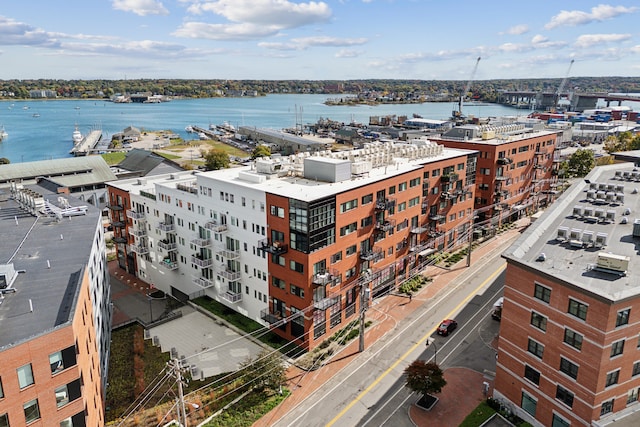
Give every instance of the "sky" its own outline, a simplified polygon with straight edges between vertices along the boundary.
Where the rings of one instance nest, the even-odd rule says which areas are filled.
[[[0,79],[183,79],[336,80],[369,79],[473,80],[618,76],[640,76],[640,2],[636,0],[608,2],[585,0],[539,1],[505,0],[313,0],[2,0],[0,6]]]

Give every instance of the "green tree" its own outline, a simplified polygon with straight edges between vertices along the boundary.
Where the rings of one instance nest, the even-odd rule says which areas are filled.
[[[254,159],[261,157],[267,157],[271,156],[271,151],[269,147],[265,145],[260,144],[256,146],[252,152],[251,158]]]
[[[228,154],[220,149],[214,148],[203,154],[202,155],[205,160],[205,166],[206,170],[216,170],[223,169],[228,167],[230,163],[230,159]]]
[[[286,383],[285,366],[278,352],[264,349],[252,359],[251,356],[240,364],[240,373],[246,385],[258,392],[262,392],[266,390],[277,391]]]
[[[626,151],[626,147],[625,147],[623,142],[614,136],[608,136],[605,140],[603,146],[604,151],[610,154],[615,152]]]
[[[5,164],[10,164],[10,160],[7,158],[3,157],[1,158],[0,159],[0,165]]]
[[[412,390],[422,395],[423,397],[432,394],[440,393],[443,387],[447,384],[445,378],[444,380],[443,372],[435,362],[427,362],[423,360],[417,359],[408,366],[404,372],[406,379],[406,386]]]
[[[582,177],[588,174],[592,170],[595,165],[595,161],[594,152],[588,149],[579,149],[572,154],[568,160],[567,165],[568,174],[572,176],[577,176]]]

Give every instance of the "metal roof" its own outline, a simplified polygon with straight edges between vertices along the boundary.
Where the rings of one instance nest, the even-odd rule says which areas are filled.
[[[15,181],[35,181],[39,177],[47,177],[52,181],[66,187],[74,187],[99,183],[115,180],[115,175],[101,156],[84,156],[78,157],[9,164],[0,166],[0,184]]]

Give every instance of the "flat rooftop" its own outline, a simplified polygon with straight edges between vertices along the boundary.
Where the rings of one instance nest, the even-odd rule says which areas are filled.
[[[547,274],[610,302],[617,302],[640,295],[640,265],[636,260],[640,246],[640,237],[634,236],[634,221],[640,217],[640,171],[630,162],[595,168],[585,179],[579,179],[537,220],[528,228],[518,240],[503,253],[503,257],[510,261],[538,270],[541,274]],[[598,267],[598,258],[611,256],[628,257],[628,266],[623,274]],[[602,246],[596,240],[605,241]],[[636,231],[640,233],[640,223]]]
[[[5,293],[0,305],[0,350],[22,343],[70,323],[73,318],[83,273],[88,264],[95,234],[101,220],[100,213],[96,208],[72,197],[64,196],[70,207],[86,206],[86,215],[64,216],[59,220],[50,216],[35,216],[21,208],[18,202],[10,197],[10,189],[1,189],[0,194],[0,233],[2,240],[0,247],[0,265],[13,264],[14,270],[19,272],[10,287],[16,292]],[[40,194],[54,205],[60,207],[62,200],[39,185],[27,185],[28,189]]]

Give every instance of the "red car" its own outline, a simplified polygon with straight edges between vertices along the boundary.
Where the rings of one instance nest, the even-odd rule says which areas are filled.
[[[447,336],[456,329],[457,325],[456,321],[451,319],[447,319],[442,321],[437,330],[437,334],[444,336]]]

